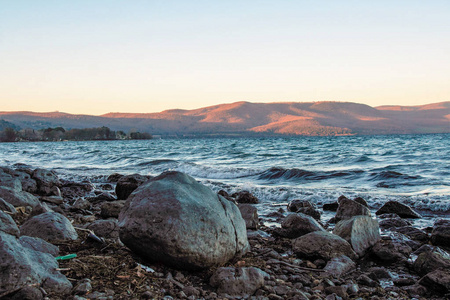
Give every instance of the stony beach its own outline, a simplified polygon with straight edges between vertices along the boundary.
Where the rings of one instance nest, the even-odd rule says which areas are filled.
[[[110,174],[106,182],[75,182],[62,179],[53,171],[16,165],[0,168],[0,298],[9,299],[328,299],[448,299],[450,289],[450,221],[436,218],[433,226],[422,228],[414,223],[422,216],[410,207],[395,201],[388,201],[381,207],[370,207],[363,198],[348,199],[343,195],[333,203],[327,203],[320,207],[301,199],[293,200],[286,206],[275,207],[269,217],[278,224],[267,227],[264,218],[259,217],[256,205],[260,200],[245,190],[231,194],[227,191],[214,192],[186,174],[174,171],[155,176]],[[325,223],[322,217],[325,211],[334,217]]]

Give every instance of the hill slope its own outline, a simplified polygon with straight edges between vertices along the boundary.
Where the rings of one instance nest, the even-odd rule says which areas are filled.
[[[218,105],[191,110],[168,110],[158,113],[109,113],[101,116],[77,115],[56,112],[48,113],[20,112],[0,112],[0,118],[22,128],[29,128],[38,129],[48,127],[80,128],[106,126],[114,130],[122,130],[127,131],[133,129],[164,135],[211,135],[222,134],[259,135],[325,135],[423,133],[445,133],[450,132],[450,102],[437,103],[419,106],[390,106],[372,107],[362,104],[345,102],[271,103],[259,103],[238,102]]]

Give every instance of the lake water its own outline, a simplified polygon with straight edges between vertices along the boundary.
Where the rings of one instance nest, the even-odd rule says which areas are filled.
[[[187,139],[159,139],[140,141],[104,141],[33,143],[0,143],[0,165],[12,166],[17,163],[22,163],[35,167],[54,169],[64,178],[77,180],[88,179],[95,183],[104,182],[110,173],[157,175],[166,170],[177,170],[187,173],[216,191],[223,189],[230,193],[244,189],[253,192],[262,202],[260,206],[263,210],[294,199],[305,199],[319,204],[335,201],[341,194],[351,198],[361,196],[375,209],[388,200],[397,200],[421,210],[428,210],[445,215],[450,212],[450,134],[422,135],[360,136],[332,137],[247,138]]]

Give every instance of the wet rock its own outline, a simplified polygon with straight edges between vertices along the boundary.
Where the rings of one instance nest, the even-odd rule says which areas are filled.
[[[415,285],[416,281],[414,278],[410,277],[402,277],[393,280],[394,285],[402,287],[405,286]]]
[[[387,213],[394,213],[403,218],[421,218],[421,215],[416,212],[409,206],[396,201],[387,201],[376,213],[376,215],[379,215]]]
[[[246,224],[246,228],[249,229],[258,229],[259,223],[259,219],[257,211],[257,208],[249,204],[239,204],[238,207],[244,220]]]
[[[399,217],[395,218],[388,218],[382,219],[379,223],[380,228],[385,229],[390,229],[398,227],[402,227],[411,225],[409,222]]]
[[[349,243],[340,237],[331,233],[324,231],[314,231],[316,232],[309,233],[298,238],[293,241],[293,251],[296,255],[300,257],[313,258],[321,258],[327,260],[344,255],[349,257],[352,259],[356,259],[356,254],[352,249]]]
[[[450,247],[450,220],[437,220],[433,226],[433,230],[431,234],[431,241],[433,245],[441,246],[446,247]]]
[[[229,195],[226,191],[222,190],[221,189],[218,193],[218,195],[219,195],[230,201],[234,202],[236,205],[237,203],[234,198]]]
[[[106,184],[101,184],[100,183],[99,188],[103,190],[109,191],[114,189],[113,185],[110,184],[110,183],[104,183]]]
[[[369,277],[375,280],[390,279],[392,278],[392,274],[386,269],[382,267],[374,267],[369,269]]]
[[[87,229],[94,231],[94,233],[100,237],[107,238],[118,238],[119,236],[119,230],[118,221],[115,219],[109,219],[107,220],[97,220],[87,226]]]
[[[70,209],[72,211],[84,210],[88,210],[91,209],[92,205],[90,201],[86,199],[82,198],[78,198],[80,199],[77,199]]]
[[[376,218],[381,219],[398,219],[402,218],[398,215],[394,213],[384,213],[376,216],[378,217]]]
[[[314,219],[319,220],[321,216],[320,211],[318,211],[316,206],[312,203],[309,201],[297,199],[289,202],[288,207],[287,205],[287,210],[291,212],[297,212],[302,213],[306,215],[312,216]]]
[[[2,198],[7,202],[16,207],[25,206],[29,206],[34,207],[38,205],[40,203],[37,197],[36,197],[31,194],[24,191],[18,191],[10,188],[4,187],[0,187],[0,198]]]
[[[61,240],[76,240],[78,236],[74,228],[69,220],[64,216],[58,213],[54,212],[48,212],[33,217],[25,222],[20,229],[22,235],[37,237],[41,238],[48,241]]]
[[[372,279],[368,276],[365,274],[361,274],[357,279],[358,284],[370,287],[375,287],[379,286],[379,283],[376,281]]]
[[[12,189],[16,191],[22,191],[22,185],[19,179],[5,172],[5,167],[1,168],[0,169],[0,187],[4,187]]]
[[[349,199],[345,198],[341,198],[339,201],[339,206],[335,217],[335,221],[337,222],[341,220],[346,220],[358,215],[363,215],[370,216],[370,210],[365,206],[359,203]]]
[[[56,195],[54,196],[42,196],[41,195],[40,200],[43,201],[58,205],[63,203],[64,201],[62,197],[60,196],[56,196]]]
[[[422,285],[418,284],[414,284],[414,285],[402,287],[403,290],[407,292],[410,296],[411,297],[415,298],[419,298],[427,293],[427,288]]]
[[[418,274],[423,275],[441,267],[448,268],[450,269],[450,255],[446,252],[438,248],[435,248],[428,251],[425,251],[418,255],[416,259],[413,264],[414,269]]]
[[[100,193],[94,197],[92,197],[88,198],[89,201],[93,203],[105,201],[115,201],[117,200],[111,193],[107,192],[102,192]]]
[[[6,212],[10,214],[16,214],[17,212],[13,205],[7,202],[2,198],[0,198],[0,210]]]
[[[339,206],[339,204],[337,201],[335,202],[323,204],[323,210],[326,211],[332,211],[336,212]]]
[[[377,221],[373,219],[369,216],[355,216],[348,220],[343,220],[338,223],[334,229],[333,233],[341,237],[351,244],[353,249],[359,256],[363,256],[367,251],[371,247],[377,243],[380,239],[380,230]]]
[[[430,238],[429,237],[427,233],[415,227],[411,226],[403,226],[405,227],[394,228],[390,230],[397,232],[398,232],[405,235],[411,239],[414,240],[424,243],[428,242]]]
[[[61,186],[61,183],[58,177],[54,171],[43,169],[35,169],[32,174],[31,177],[36,181],[38,189],[38,193],[41,195],[53,195],[53,191],[52,188]]]
[[[356,268],[356,264],[348,257],[344,255],[343,256],[335,257],[330,260],[326,265],[324,269],[328,273],[335,277],[339,277],[343,275]]]
[[[73,288],[72,293],[72,294],[77,295],[85,295],[92,291],[92,288],[91,281],[88,277],[77,282],[77,285]]]
[[[163,262],[176,268],[193,269],[200,269],[224,263],[236,256],[247,252],[249,248],[246,231],[245,224],[237,206],[231,202],[216,194],[209,188],[197,182],[194,178],[179,172],[166,172],[150,180],[136,190],[128,199],[125,206],[119,216],[120,238],[124,244],[137,253],[149,259]]]
[[[36,216],[40,214],[42,214],[48,212],[53,212],[53,210],[45,203],[40,203],[39,205],[35,206],[32,210],[30,214],[30,217]]]
[[[145,176],[138,174],[133,174],[129,175],[123,176],[117,181],[117,184],[115,190],[117,197],[118,200],[126,200],[132,192],[145,182],[150,178],[149,176]]]
[[[450,292],[450,270],[441,268],[442,269],[438,269],[426,274],[425,276],[420,279],[419,284],[420,284],[435,292],[443,294]]]
[[[36,251],[50,254],[55,257],[59,255],[59,249],[56,245],[51,244],[40,238],[27,236],[21,236],[18,241],[22,246]]]
[[[20,181],[22,185],[22,190],[23,190],[30,193],[37,193],[38,189],[38,188],[36,180],[32,179],[30,175],[28,173],[20,171],[16,171],[15,173],[15,177],[20,180]]]
[[[63,181],[62,186],[60,189],[61,191],[62,197],[65,198],[73,200],[84,197],[88,191],[89,192],[90,192],[94,190],[94,186],[90,182],[86,181],[81,182]]]
[[[411,253],[412,249],[405,241],[399,240],[394,240],[389,237],[385,237],[379,241],[372,247],[371,252],[376,258],[382,261],[387,262],[405,262]]]
[[[341,286],[330,286],[325,288],[325,292],[327,295],[334,294],[335,294],[340,297],[344,299],[347,299],[348,297],[348,295],[345,287]]]
[[[354,199],[352,200],[366,207],[370,207],[369,206],[366,200],[361,197],[357,197]]]
[[[293,239],[312,232],[317,231],[325,231],[321,225],[312,217],[301,213],[291,213],[283,220],[281,224],[281,228],[277,229],[275,233],[281,236]]]
[[[59,267],[57,262],[52,255],[36,251],[21,245],[16,237],[2,232],[0,232],[0,264],[3,270],[0,274],[0,290],[12,290],[28,284],[41,284],[44,289],[49,292],[62,293],[70,292],[72,286],[65,276],[54,270]]]
[[[110,175],[109,175],[107,179],[108,182],[113,183],[117,183],[119,179],[123,177],[124,175],[118,173],[114,173]]]
[[[256,267],[246,268],[220,267],[216,271],[210,279],[210,285],[217,288],[217,292],[220,296],[227,297],[241,297],[245,298],[252,295],[260,288],[264,286],[264,278],[269,276],[269,275]]]
[[[258,198],[248,191],[241,191],[239,192],[235,193],[231,196],[237,201],[235,202],[239,203],[256,204],[260,203],[259,202]]]
[[[13,219],[9,215],[2,211],[0,211],[0,231],[16,236],[19,236],[20,234],[19,228],[17,226]]]
[[[104,218],[111,218],[109,217],[118,218],[120,213],[120,212],[124,206],[126,201],[124,200],[119,200],[115,201],[107,202],[102,203],[101,208],[101,216]]]

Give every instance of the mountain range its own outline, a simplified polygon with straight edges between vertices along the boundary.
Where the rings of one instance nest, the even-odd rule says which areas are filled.
[[[60,126],[67,129],[97,127],[105,126],[115,130],[148,132],[154,135],[169,136],[251,136],[296,135],[319,136],[350,135],[385,134],[438,133],[450,133],[450,101],[417,106],[385,106],[373,107],[363,104],[347,102],[335,102],[325,101],[319,102],[260,103],[240,102],[212,106],[191,110],[174,109],[155,113],[110,113],[98,116],[90,115],[78,115],[59,112],[40,113],[23,111],[19,112],[0,112],[0,126],[6,127],[39,129]]]

